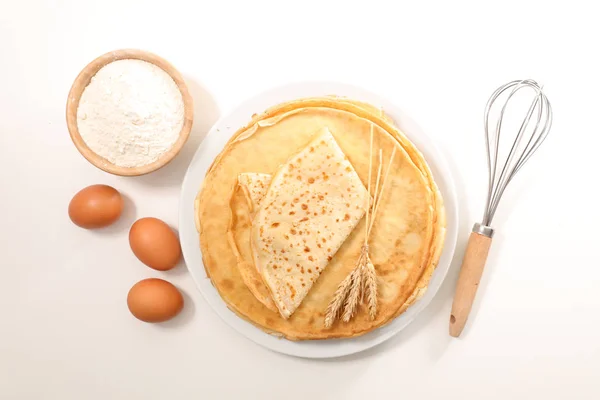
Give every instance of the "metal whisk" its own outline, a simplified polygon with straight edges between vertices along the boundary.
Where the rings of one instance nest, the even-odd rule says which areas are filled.
[[[535,152],[547,137],[552,124],[552,108],[540,85],[536,82],[528,79],[512,81],[498,88],[489,99],[485,108],[484,125],[488,167],[488,189],[487,200],[482,222],[474,225],[469,240],[457,284],[450,320],[450,335],[456,337],[460,335],[467,321],[483,271],[494,232],[491,224],[499,203],[507,186],[516,174]],[[516,136],[503,165],[498,164],[501,134],[509,106],[517,97],[519,91],[533,91],[533,96],[527,112],[521,121]]]

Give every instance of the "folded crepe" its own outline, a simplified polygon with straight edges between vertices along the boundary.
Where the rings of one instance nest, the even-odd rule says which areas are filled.
[[[252,215],[254,215],[262,203],[262,201],[266,194],[273,175],[261,173],[253,173],[241,173],[238,177],[238,184],[245,196]]]
[[[230,204],[232,215],[228,236],[229,242],[238,260],[237,266],[242,279],[246,286],[258,301],[270,310],[277,313],[277,308],[268,289],[264,283],[261,275],[254,263],[250,243],[251,230],[247,228],[252,224],[254,215],[262,203],[270,184],[272,175],[263,173],[240,173],[238,177],[237,185],[231,197]]]
[[[251,246],[255,264],[281,315],[286,319],[296,310],[329,262],[363,216],[370,197],[356,172],[327,128],[322,128],[308,145],[279,168],[272,177],[268,191],[261,200],[259,190],[247,190],[254,194],[256,202],[262,204],[257,210],[252,223]]]

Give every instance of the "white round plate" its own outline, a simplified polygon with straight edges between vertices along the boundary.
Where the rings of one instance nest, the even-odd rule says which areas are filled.
[[[215,124],[198,149],[188,169],[183,182],[180,203],[179,228],[182,250],[188,268],[204,298],[219,316],[228,324],[240,333],[256,343],[274,351],[290,355],[309,358],[327,358],[343,356],[363,351],[385,341],[407,326],[430,302],[440,287],[447,273],[455,248],[457,237],[458,218],[456,193],[451,173],[443,157],[432,142],[408,116],[388,101],[370,92],[350,85],[326,82],[309,82],[288,85],[270,90],[246,101]],[[250,121],[253,114],[262,112],[271,106],[299,98],[320,96],[324,95],[338,95],[380,106],[397,124],[405,134],[423,154],[430,167],[444,199],[447,216],[447,231],[444,248],[438,265],[434,273],[424,296],[412,305],[401,315],[385,326],[357,338],[294,342],[272,336],[245,321],[229,310],[206,274],[199,245],[199,236],[194,223],[194,201],[207,171],[214,159],[222,150],[225,144],[236,131]]]

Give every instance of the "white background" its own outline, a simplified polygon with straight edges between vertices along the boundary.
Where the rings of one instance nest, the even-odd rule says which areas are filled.
[[[0,0],[0,395],[1,399],[351,399],[368,398],[529,399],[598,399],[600,395],[600,295],[598,161],[599,26],[592,2],[508,1],[497,2],[257,1],[18,1]],[[458,256],[438,296],[411,326],[385,344],[361,354],[331,361],[311,361],[279,355],[258,347],[226,326],[203,301],[184,265],[162,274],[140,264],[128,248],[127,229],[136,218],[153,215],[176,226],[180,183],[193,152],[216,119],[243,100],[269,87],[300,80],[337,80],[362,86],[388,98],[408,113],[437,141],[448,157],[459,186],[462,234],[456,253],[461,254],[471,224],[480,218],[487,186],[481,112],[489,94],[504,81],[530,77],[543,83],[556,115],[550,138],[510,186],[494,222],[497,232],[472,317],[462,339],[451,339],[447,333],[449,311],[460,260]],[[185,75],[197,105],[193,136],[180,156],[164,170],[139,178],[120,178],[103,173],[87,163],[70,142],[64,117],[67,92],[75,76],[91,59],[110,50],[129,47],[150,50],[169,60]],[[124,298],[135,281],[153,276],[169,279],[185,293],[186,308],[173,321],[159,325],[142,324],[129,314]],[[82,188],[95,183],[111,184],[127,196],[126,213],[117,225],[101,231],[86,231],[73,226],[66,213],[71,196]]]

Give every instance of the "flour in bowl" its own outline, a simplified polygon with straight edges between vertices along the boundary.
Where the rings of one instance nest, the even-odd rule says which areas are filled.
[[[137,167],[146,165],[155,161],[172,148],[178,138],[184,122],[184,104],[182,95],[173,79],[161,68],[146,61],[131,59],[125,59],[112,62],[101,68],[91,80],[81,96],[77,112],[77,124],[80,135],[86,144],[92,151],[119,167]]]

